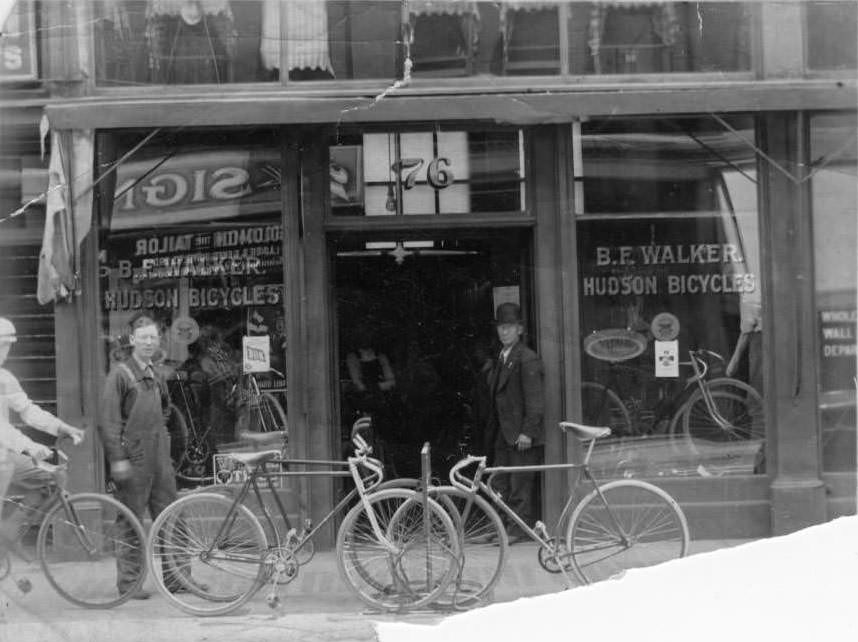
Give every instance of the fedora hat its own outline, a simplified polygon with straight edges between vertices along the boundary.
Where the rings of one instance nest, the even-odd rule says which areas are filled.
[[[510,302],[500,304],[496,309],[495,325],[512,324],[522,324],[523,322],[520,305]]]

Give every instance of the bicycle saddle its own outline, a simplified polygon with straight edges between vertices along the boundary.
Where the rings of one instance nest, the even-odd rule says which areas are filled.
[[[559,425],[561,429],[567,432],[571,431],[575,436],[582,440],[587,440],[603,438],[611,434],[611,428],[585,425],[567,421],[560,421]]]
[[[246,453],[230,453],[229,457],[249,468],[251,468],[261,463],[279,458],[281,455],[281,451],[277,450],[267,450],[265,451]]]

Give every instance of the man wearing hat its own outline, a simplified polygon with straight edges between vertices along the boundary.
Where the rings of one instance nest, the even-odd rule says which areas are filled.
[[[497,334],[502,347],[489,378],[492,402],[489,430],[494,432],[494,466],[535,465],[541,463],[542,451],[544,400],[543,402],[543,366],[537,354],[526,346],[521,339],[524,329],[520,306],[507,301],[497,307],[495,322]],[[535,522],[536,514],[534,498],[537,476],[535,472],[498,475],[495,487],[524,521],[530,525]],[[512,545],[527,538],[522,532],[509,532],[509,540]]]
[[[16,329],[9,319],[0,317],[0,500],[4,499],[11,482],[24,495],[23,508],[19,508],[7,519],[0,523],[0,550],[17,541],[21,527],[32,512],[42,501],[41,491],[45,484],[53,478],[50,474],[36,467],[33,460],[43,460],[52,455],[50,447],[32,440],[10,423],[10,410],[14,410],[23,422],[36,429],[57,437],[65,435],[70,437],[77,446],[84,438],[84,431],[70,425],[40,408],[29,399],[15,376],[3,367],[13,343],[17,341]]]

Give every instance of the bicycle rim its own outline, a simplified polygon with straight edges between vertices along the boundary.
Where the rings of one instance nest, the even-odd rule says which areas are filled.
[[[567,526],[566,541],[576,575],[583,583],[594,583],[620,575],[628,569],[652,566],[685,556],[688,550],[689,536],[686,519],[679,506],[671,496],[656,486],[637,480],[618,480],[601,486],[587,495],[575,509]]]
[[[222,615],[234,611],[251,598],[262,585],[269,574],[264,561],[267,550],[267,543],[264,531],[256,518],[245,506],[239,505],[232,509],[234,502],[218,494],[192,494],[179,499],[168,506],[153,523],[148,540],[149,562],[159,590],[173,605],[188,613],[201,616]],[[185,590],[176,593],[177,586]]]
[[[446,589],[435,601],[440,607],[471,608],[479,605],[490,598],[491,592],[502,575],[506,559],[507,547],[507,535],[499,515],[485,499],[475,494],[467,493],[451,486],[430,488],[431,495],[450,515],[457,532],[460,552],[455,572]]]
[[[689,443],[695,453],[704,442],[720,443],[756,440],[761,442],[765,437],[764,410],[761,397],[752,387],[742,381],[726,379],[717,379],[706,384],[714,409],[720,417],[717,418],[711,413],[701,390],[696,390],[690,398],[683,412],[683,432]],[[724,420],[725,426],[719,422],[718,418]]]
[[[270,393],[261,393],[258,402],[257,414],[255,430],[263,432],[287,431],[287,421],[286,414],[282,407],[275,397]]]
[[[146,573],[145,536],[142,526],[131,510],[112,497],[92,493],[72,495],[68,499],[68,512],[62,503],[57,503],[46,515],[39,529],[36,550],[43,572],[51,585],[62,597],[74,604],[87,608],[111,608],[128,600],[143,584]],[[134,578],[119,589],[119,564],[125,571],[124,576]]]
[[[583,382],[581,389],[583,416],[584,423],[588,425],[610,427],[614,436],[619,436],[636,434],[628,410],[617,394],[612,390],[601,384],[593,382]]]
[[[455,529],[449,516],[434,500],[429,501],[430,520],[427,538],[423,515],[423,505],[419,494],[408,490],[388,489],[372,493],[367,499],[382,533],[394,546],[394,551],[390,550],[377,538],[363,504],[353,507],[346,516],[339,530],[337,540],[337,557],[339,570],[344,580],[360,599],[370,606],[383,611],[400,610],[419,607],[434,601],[445,588],[457,566],[458,552]]]

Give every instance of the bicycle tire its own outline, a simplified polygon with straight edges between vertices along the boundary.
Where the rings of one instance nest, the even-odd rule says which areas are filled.
[[[222,495],[212,493],[189,494],[171,503],[152,523],[148,541],[149,562],[158,589],[174,606],[187,613],[199,616],[226,615],[242,606],[262,587],[269,575],[265,559],[269,547],[261,524],[246,506],[238,505],[232,513],[230,528],[219,542],[214,540],[235,503]],[[168,582],[178,582],[184,590],[180,592],[171,591]]]
[[[477,606],[484,603],[502,576],[505,565],[508,546],[507,534],[500,516],[491,504],[481,496],[451,486],[431,487],[429,493],[450,515],[457,532],[459,551],[456,572],[446,588],[434,602],[439,607],[465,609]]]
[[[257,432],[274,432],[281,431],[288,432],[287,416],[280,403],[273,394],[266,392],[262,392],[253,407],[252,413],[256,415],[255,421],[251,419],[250,430]]]
[[[601,485],[589,493],[576,507],[567,525],[566,544],[575,574],[581,582],[588,584],[615,577],[629,569],[650,566],[687,555],[690,538],[686,519],[678,503],[667,492],[652,484],[638,480],[616,480]]]
[[[182,412],[176,404],[170,403],[168,409],[169,414],[166,422],[170,438],[171,448],[170,457],[175,461],[179,461],[184,456],[190,437],[187,420]],[[182,445],[181,452],[178,452],[177,444],[179,441]]]
[[[433,499],[428,500],[431,519],[429,540],[423,539],[423,504],[420,494],[404,489],[387,489],[371,493],[367,499],[385,537],[398,547],[394,555],[375,537],[362,502],[348,512],[338,532],[336,546],[338,567],[343,580],[366,605],[382,611],[399,611],[423,606],[432,602],[444,591],[457,567],[458,550],[455,528],[449,515]]]
[[[702,392],[698,387],[683,406],[682,417],[683,435],[694,453],[698,454],[697,441],[722,442],[757,440],[762,441],[765,437],[765,422],[762,398],[753,387],[742,381],[729,378],[717,378],[705,383],[719,414],[730,423],[729,427],[723,428],[715,421],[708,409]]]
[[[617,393],[605,386],[595,382],[586,381],[581,383],[582,410],[583,422],[589,425],[610,427],[613,435],[619,436],[636,434],[629,411]]]
[[[127,601],[142,586],[146,576],[145,532],[139,520],[128,507],[112,497],[95,493],[81,493],[67,497],[68,511],[62,502],[56,503],[44,517],[37,534],[36,551],[42,570],[49,583],[62,597],[75,605],[90,609],[115,607]],[[129,562],[135,565],[136,579],[122,590],[118,588],[118,572],[117,561],[120,551],[127,552],[133,557]]]

